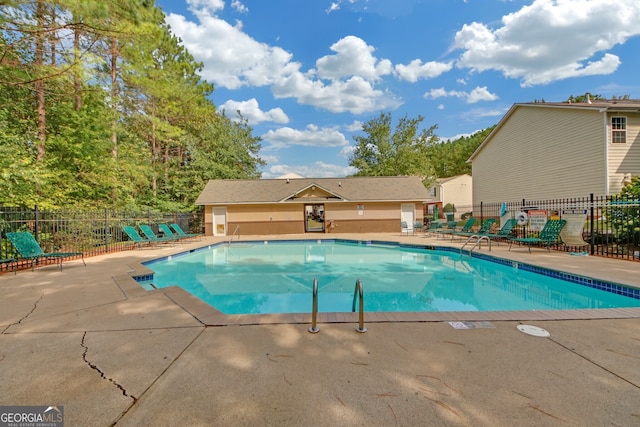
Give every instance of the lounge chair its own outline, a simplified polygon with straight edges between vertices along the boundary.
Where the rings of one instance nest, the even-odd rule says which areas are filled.
[[[54,259],[58,261],[60,270],[62,270],[62,262],[64,258],[68,258],[80,256],[84,265],[86,265],[83,252],[59,252],[45,253],[34,237],[30,232],[10,232],[5,234],[22,259],[30,260],[31,262],[32,271],[34,270],[36,261],[43,260]]]
[[[566,224],[566,220],[553,220],[553,219],[546,222],[538,237],[511,238],[510,241],[509,251],[514,242],[527,245],[530,253],[531,253],[531,245],[538,244],[547,246],[548,251],[550,251],[550,246],[559,242],[560,233]]]
[[[480,228],[476,231],[468,230],[470,231],[454,231],[452,234],[453,237],[458,236],[469,237],[473,235],[483,235],[488,234],[496,220],[495,218],[489,218],[484,220]]]
[[[176,233],[176,234],[182,238],[198,238],[202,237],[202,234],[194,233],[188,233],[183,230],[178,223],[174,223],[170,225]]]
[[[136,229],[132,226],[122,226],[122,228],[125,233],[129,238],[131,240],[139,247],[143,244],[145,243],[151,245],[152,241],[146,238],[141,236]]]
[[[157,243],[164,243],[176,241],[176,237],[172,235],[171,237],[167,236],[161,237],[157,236],[150,226],[142,224],[138,226],[144,235],[149,241]]]
[[[424,226],[423,222],[421,221],[415,221],[413,225],[414,234],[417,231],[422,231]]]
[[[503,225],[498,232],[494,233],[490,233],[482,234],[492,240],[499,241],[503,239],[508,239],[513,229],[517,224],[517,219],[508,219]]]
[[[424,229],[424,234],[428,235],[432,234],[436,234],[438,230],[442,229],[442,224],[438,221],[432,221],[428,228]]]
[[[414,234],[414,230],[413,227],[409,227],[408,223],[405,221],[401,221],[401,233],[404,234]]]
[[[453,238],[457,235],[462,235],[464,236],[472,232],[472,227],[475,225],[476,219],[475,217],[470,217],[466,222],[460,230],[455,230],[447,234],[451,234],[453,241]]]
[[[173,232],[170,227],[166,224],[162,223],[164,224],[158,224],[158,228],[162,233],[164,238],[165,237],[171,238],[177,241],[179,241],[182,239],[186,239],[186,237],[183,237]]]
[[[456,221],[448,221],[446,227],[443,227],[433,232],[437,235],[441,235],[450,234],[455,231],[456,231],[458,226],[458,222]],[[475,218],[474,221],[475,223]]]

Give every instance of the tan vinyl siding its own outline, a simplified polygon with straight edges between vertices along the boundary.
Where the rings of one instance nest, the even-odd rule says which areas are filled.
[[[575,110],[538,106],[519,106],[473,159],[473,200],[476,205],[482,202],[494,202],[545,199],[586,196],[592,193],[600,195],[606,191],[605,119],[603,114],[593,110]]]
[[[609,178],[610,194],[616,194],[622,189],[624,179],[626,174],[636,175],[640,175],[640,114],[636,113],[628,113],[609,113],[608,118],[608,135],[607,135],[609,155]],[[615,143],[611,143],[611,117],[627,117],[627,138],[625,144]]]

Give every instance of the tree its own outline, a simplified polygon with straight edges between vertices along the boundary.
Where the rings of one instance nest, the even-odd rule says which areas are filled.
[[[429,181],[433,176],[433,168],[429,154],[429,147],[437,142],[437,137],[434,133],[436,125],[420,131],[419,126],[424,118],[420,116],[413,118],[404,117],[399,120],[394,130],[392,130],[392,118],[390,113],[382,113],[377,117],[363,124],[363,130],[366,135],[358,135],[354,137],[356,145],[349,164],[358,170],[355,175],[362,176],[382,176],[413,175]]]
[[[471,165],[467,161],[479,146],[493,130],[494,126],[492,126],[468,136],[463,136],[451,141],[446,141],[431,145],[429,148],[429,154],[433,165],[435,177],[444,178],[458,175],[471,173]]]

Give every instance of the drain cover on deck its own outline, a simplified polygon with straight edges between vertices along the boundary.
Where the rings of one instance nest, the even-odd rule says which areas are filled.
[[[544,329],[535,326],[529,325],[518,325],[517,328],[520,331],[527,334],[538,337],[549,337],[550,333]]]

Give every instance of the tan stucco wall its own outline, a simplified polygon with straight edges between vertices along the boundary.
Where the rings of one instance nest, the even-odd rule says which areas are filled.
[[[260,235],[305,233],[305,227],[304,203],[282,203],[266,205],[227,205],[227,230],[234,230],[240,225],[240,235]],[[325,233],[379,232],[400,232],[401,203],[397,202],[360,203],[340,202],[326,202],[325,207]],[[205,231],[208,236],[213,234],[213,206],[205,206]],[[416,220],[422,220],[422,202],[415,202],[415,214]],[[364,206],[362,210],[358,210],[358,205]],[[317,201],[305,203],[312,203],[323,204]]]

